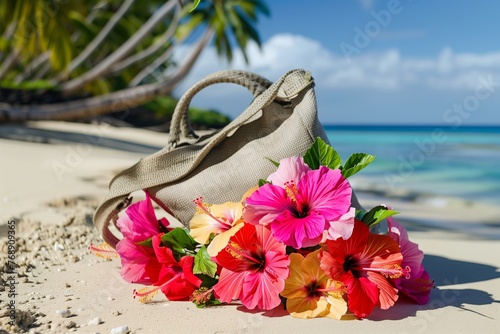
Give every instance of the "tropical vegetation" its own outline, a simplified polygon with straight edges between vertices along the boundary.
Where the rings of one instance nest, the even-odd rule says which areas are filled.
[[[169,96],[173,90],[191,70],[205,47],[213,43],[219,55],[232,60],[234,47],[239,48],[247,60],[246,50],[249,40],[261,45],[256,25],[259,15],[269,15],[268,7],[260,0],[208,0],[198,1],[168,0],[148,0],[144,1],[128,0],[19,0],[0,2],[0,122],[10,122],[30,120],[79,120],[141,106],[147,103],[149,107],[164,103],[161,99]],[[181,62],[174,62],[172,56],[181,43],[188,43],[193,46]]]

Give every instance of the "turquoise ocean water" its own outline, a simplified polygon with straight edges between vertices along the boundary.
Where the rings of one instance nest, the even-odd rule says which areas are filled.
[[[417,192],[458,197],[474,201],[484,201],[496,205],[500,205],[500,127],[463,126],[455,128],[439,126],[324,126],[332,146],[339,152],[344,161],[352,153],[358,152],[369,153],[377,157],[371,165],[359,174],[366,176],[379,187],[389,189],[404,189]]]

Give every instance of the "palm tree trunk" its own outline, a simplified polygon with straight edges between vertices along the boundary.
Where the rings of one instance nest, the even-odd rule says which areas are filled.
[[[70,74],[90,56],[105,39],[114,27],[119,20],[123,17],[135,0],[126,0],[120,7],[117,11],[106,24],[98,34],[86,47],[70,64],[66,75]]]
[[[173,44],[166,50],[152,63],[137,74],[130,82],[128,86],[130,87],[134,87],[139,85],[143,79],[156,70],[160,66],[169,59],[174,50],[174,46],[178,43],[182,43],[187,36]]]
[[[169,27],[156,43],[152,45],[140,52],[131,56],[112,66],[110,73],[116,73],[120,72],[126,68],[137,62],[142,60],[155,53],[172,38],[179,24],[181,13],[181,8],[179,7],[177,11],[169,25]]]
[[[27,78],[32,77],[35,72],[35,70],[43,65],[49,61],[50,52],[45,52],[30,62],[29,66],[25,68],[23,72],[17,75],[14,80],[16,83],[20,83]]]
[[[76,91],[81,88],[86,84],[107,73],[115,63],[121,60],[131,52],[138,44],[142,42],[143,38],[149,34],[160,21],[174,8],[177,3],[177,0],[169,0],[156,11],[146,23],[126,42],[119,48],[100,63],[98,64],[89,71],[78,77],[61,84],[61,91],[63,94],[68,95]]]
[[[0,79],[16,64],[19,53],[17,50],[12,50],[9,55],[5,59],[0,67]]]
[[[16,26],[16,22],[11,22],[6,28],[3,33],[2,36],[4,39],[9,40],[10,40],[12,36]],[[0,52],[0,62],[2,61],[4,54],[3,52]]]
[[[170,93],[178,84],[190,71],[204,48],[211,40],[213,36],[213,32],[210,28],[200,39],[184,62],[170,78],[159,83],[139,86],[122,90],[108,94],[79,100],[61,103],[34,106],[30,105],[13,105],[0,103],[0,123],[13,122],[20,122],[30,120],[73,120],[91,117],[135,107],[140,104],[147,102],[159,96]]]

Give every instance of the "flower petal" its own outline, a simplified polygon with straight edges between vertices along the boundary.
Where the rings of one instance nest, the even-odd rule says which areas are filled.
[[[274,308],[280,304],[281,300],[278,294],[283,290],[284,284],[284,280],[275,280],[266,273],[258,272],[248,272],[244,280],[243,287],[244,292],[240,299],[244,306],[251,310],[257,307],[262,310],[269,310]]]
[[[343,297],[341,296],[328,296],[326,299],[329,304],[329,310],[328,314],[326,314],[327,317],[339,320],[341,319],[343,315],[345,315],[348,309],[347,303]]]
[[[391,217],[390,216],[387,220],[389,232],[389,236],[394,240],[400,245],[400,250],[403,256],[402,266],[409,266],[412,272],[418,272],[422,263],[424,257],[424,253],[418,248],[418,244],[414,243],[409,240],[408,234],[405,228]]]
[[[207,250],[208,254],[212,257],[217,256],[217,254],[227,246],[231,237],[235,235],[244,225],[244,223],[239,223],[228,230],[214,237],[214,238],[210,243],[207,248]]]
[[[422,265],[418,272],[412,271],[410,279],[402,278],[395,280],[396,286],[399,290],[399,292],[412,299],[417,303],[421,305],[427,304],[429,301],[431,289],[434,287],[434,283],[430,279],[429,275]]]
[[[289,204],[286,195],[286,191],[281,187],[269,184],[265,184],[257,190],[249,197],[245,200],[246,204],[243,213],[243,217],[245,222],[257,225],[259,224],[266,225],[272,222],[278,216],[288,208]]]
[[[328,239],[333,240],[340,238],[346,240],[350,238],[352,234],[354,227],[355,208],[351,207],[349,211],[345,214],[341,216],[338,220],[330,221],[330,227],[328,230]]]
[[[367,274],[370,281],[376,284],[379,289],[379,300],[377,304],[380,308],[385,310],[394,305],[398,298],[398,290],[393,287],[388,281],[385,277],[378,273],[374,272],[368,272]]]
[[[370,281],[368,278],[364,277],[356,278],[352,277],[345,280],[348,288],[348,307],[350,311],[354,313],[357,318],[364,318],[368,316],[372,311],[374,307],[378,302],[379,296],[379,291],[376,284]]]
[[[125,238],[118,242],[116,249],[120,257],[122,267],[120,273],[124,280],[130,283],[147,284],[151,284],[153,283],[145,270],[146,266],[150,261],[154,261],[155,257],[153,249],[135,244],[132,240]]]
[[[317,284],[325,283],[329,278],[325,272],[321,269],[320,264],[319,255],[321,251],[320,249],[308,254],[302,262],[300,267],[305,281],[308,285],[314,282]]]
[[[223,268],[218,282],[214,287],[214,291],[217,298],[222,302],[229,303],[233,300],[240,299],[242,293],[243,283],[247,272],[239,272],[237,273]]]
[[[316,298],[308,298],[295,298],[287,299],[286,303],[287,311],[289,311],[292,317],[304,319],[308,319],[313,318],[326,316],[329,312],[330,305],[324,297]]]
[[[326,222],[323,216],[316,213],[312,213],[306,217],[298,218],[292,215],[290,211],[286,211],[275,220],[275,221],[271,223],[271,229],[276,239],[283,242],[286,245],[298,249],[304,247],[304,244],[310,245],[311,241],[318,242],[322,237],[322,233],[325,229]]]
[[[337,220],[350,209],[352,190],[348,182],[341,174],[340,170],[332,170],[322,165],[319,170],[313,170],[307,173],[300,181],[297,187],[305,202],[309,204],[310,209],[318,212],[322,215],[329,221]]]
[[[272,173],[266,180],[269,181],[274,185],[284,188],[284,184],[292,180],[295,184],[298,184],[300,180],[307,172],[311,170],[308,165],[304,163],[303,157],[290,157],[281,160],[278,168],[276,172]]]
[[[161,238],[163,234],[158,234],[154,236],[153,235],[152,242],[153,248],[155,252],[156,257],[160,263],[171,266],[174,265],[178,265],[178,263],[175,259],[173,253],[173,251],[169,248],[161,245]]]
[[[305,287],[308,285],[309,281],[306,282],[302,272],[303,270],[302,265],[304,258],[301,254],[297,253],[293,253],[289,255],[290,260],[289,271],[290,271],[289,276],[286,280],[284,289],[281,294],[284,298],[291,299],[295,298],[302,299],[306,298],[308,296],[308,292]],[[287,304],[287,309],[291,312],[288,308],[288,301]]]

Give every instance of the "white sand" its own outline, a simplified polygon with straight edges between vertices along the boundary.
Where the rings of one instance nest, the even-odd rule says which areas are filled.
[[[2,313],[12,299],[19,310],[17,320],[31,332],[48,333],[110,333],[113,328],[127,325],[131,333],[325,333],[339,332],[368,333],[498,333],[500,305],[499,241],[489,240],[499,230],[490,223],[498,223],[499,209],[473,204],[464,207],[464,202],[454,199],[439,200],[423,196],[412,202],[396,198],[380,198],[380,193],[370,189],[360,193],[360,201],[367,207],[382,203],[389,204],[403,213],[400,218],[409,229],[411,239],[419,243],[426,256],[424,263],[438,287],[433,291],[429,305],[420,306],[404,301],[387,311],[376,310],[368,319],[360,321],[337,321],[329,319],[297,320],[278,310],[264,313],[240,312],[237,305],[198,309],[190,302],[169,302],[160,294],[153,303],[144,305],[132,298],[133,285],[125,283],[118,274],[119,260],[107,261],[90,254],[86,248],[90,242],[98,243],[100,239],[90,222],[93,212],[107,192],[107,183],[116,172],[131,165],[167,141],[166,135],[133,129],[119,129],[89,125],[44,122],[32,124],[27,128],[19,126],[0,126],[0,134],[24,140],[29,137],[38,143],[0,139],[0,245],[3,258],[7,255],[7,233],[10,220],[15,222],[19,248],[15,255],[16,298],[9,298],[9,285],[0,294]],[[8,327],[8,312],[0,320],[0,328],[20,333],[20,326]],[[455,222],[458,230],[466,230],[467,234],[434,227]],[[11,275],[5,272],[8,267],[2,266],[2,279],[8,283]],[[70,317],[63,317],[66,309],[70,311]]]

